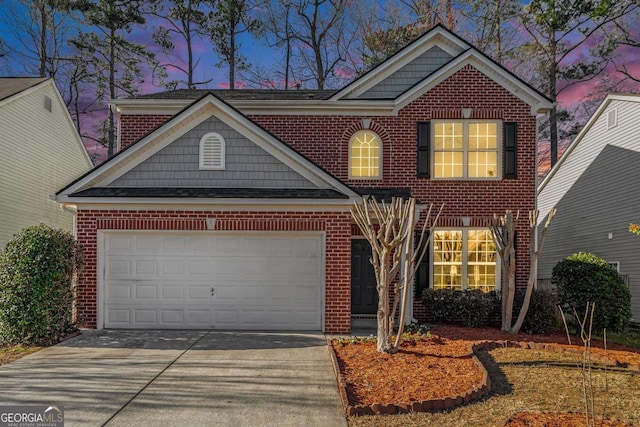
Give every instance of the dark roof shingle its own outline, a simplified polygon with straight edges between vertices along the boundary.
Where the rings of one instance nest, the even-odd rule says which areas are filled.
[[[336,91],[330,90],[278,90],[256,89],[228,90],[230,89],[180,89],[176,90],[135,96],[129,99],[153,99],[176,100],[194,100],[199,99],[206,94],[211,93],[220,98],[226,101],[241,100],[325,100],[331,97]]]
[[[274,198],[293,199],[345,199],[349,197],[332,189],[290,189],[268,188],[202,188],[190,187],[168,188],[140,187],[96,187],[71,194],[71,197],[105,197],[112,198],[116,197],[127,198],[247,198],[270,199]]]
[[[41,83],[49,79],[50,78],[14,77],[4,77],[0,79],[0,101],[19,93],[31,87]]]

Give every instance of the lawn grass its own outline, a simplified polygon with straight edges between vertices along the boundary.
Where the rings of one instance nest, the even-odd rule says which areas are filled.
[[[640,328],[635,327],[633,328],[629,328],[626,332],[622,333],[607,332],[607,343],[614,343],[636,348],[640,348]],[[596,336],[597,339],[601,340],[604,338],[601,336]]]
[[[3,365],[12,362],[25,356],[32,353],[39,351],[42,347],[35,346],[21,345],[17,345],[15,346],[0,346],[0,365]]]
[[[584,412],[581,369],[577,366],[581,360],[579,356],[515,348],[500,348],[486,352],[481,352],[477,355],[490,374],[492,385],[492,392],[488,397],[475,403],[460,407],[448,412],[432,413],[417,413],[387,416],[372,416],[352,417],[348,419],[350,427],[371,426],[440,426],[444,427],[473,426],[503,426],[512,415],[520,411]],[[597,367],[592,373],[597,414],[604,414],[636,424],[640,424],[640,374],[618,369]]]

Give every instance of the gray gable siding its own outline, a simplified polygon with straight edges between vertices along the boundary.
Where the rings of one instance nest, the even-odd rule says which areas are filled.
[[[538,278],[550,278],[553,268],[559,261],[576,252],[590,252],[610,262],[618,261],[620,265],[620,274],[628,276],[631,295],[632,316],[635,322],[640,322],[640,237],[627,231],[630,223],[640,221],[640,211],[635,200],[637,184],[640,180],[640,152],[611,145],[607,145],[565,194],[557,205],[557,214],[549,230],[538,265]]]
[[[357,98],[395,98],[417,83],[425,78],[450,60],[453,57],[439,47],[433,47],[379,83],[362,94]]]
[[[317,188],[314,184],[272,156],[232,128],[215,117],[211,117],[154,155],[111,183],[108,187],[205,187],[228,188]],[[209,132],[217,132],[225,138],[226,160],[225,170],[199,170],[199,143],[202,136]]]

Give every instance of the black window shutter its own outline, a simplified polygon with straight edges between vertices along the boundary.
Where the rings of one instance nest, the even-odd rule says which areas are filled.
[[[430,177],[430,122],[419,122],[417,126],[417,176],[428,178]]]
[[[504,179],[513,179],[517,178],[517,123],[513,122],[506,122],[504,125]]]

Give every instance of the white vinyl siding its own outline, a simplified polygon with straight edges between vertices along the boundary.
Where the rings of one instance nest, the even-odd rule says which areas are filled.
[[[52,83],[46,83],[0,102],[0,183],[0,250],[18,232],[23,228],[41,223],[71,231],[73,227],[73,215],[61,209],[59,204],[49,197],[91,168],[91,163],[82,146],[65,106],[61,101]],[[47,95],[51,100],[51,112],[46,109],[45,102]]]
[[[634,101],[619,99],[614,97],[593,120],[591,125],[573,147],[544,185],[538,196],[538,205],[540,210],[539,235],[549,210],[556,205],[558,212],[548,232],[538,264],[538,278],[543,279],[551,278],[553,266],[575,252],[590,252],[604,259],[618,262],[620,275],[628,276],[633,320],[640,323],[640,237],[628,231],[629,223],[640,223],[640,211],[634,197],[636,185],[640,180],[640,98]],[[610,128],[610,111],[616,111],[616,126]]]

